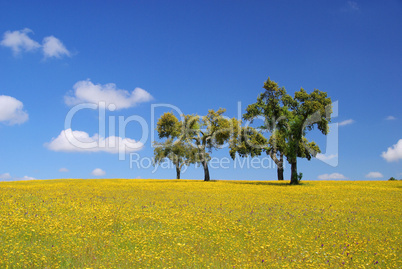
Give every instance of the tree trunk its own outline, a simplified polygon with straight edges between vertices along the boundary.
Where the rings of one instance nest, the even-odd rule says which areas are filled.
[[[299,183],[297,171],[297,160],[296,157],[293,161],[292,159],[291,168],[291,179],[290,183],[291,185],[295,185]]]
[[[277,152],[279,152],[275,149],[271,149],[269,153],[269,154],[271,158],[275,163],[277,167],[277,176],[278,180],[282,180],[284,179],[283,174],[284,173],[283,166],[283,153],[280,152],[280,159],[277,158]]]
[[[203,163],[204,173],[204,181],[210,181],[210,177],[209,173],[208,164],[205,160]]]
[[[297,170],[297,161],[299,145],[301,139],[294,139],[294,143],[293,148],[294,154],[291,159],[291,179],[290,183],[291,185],[295,185],[299,184],[299,180]]]
[[[177,174],[176,178],[179,179],[180,179],[180,177],[181,171],[179,166],[177,164],[176,166],[176,176]]]
[[[278,180],[284,180],[284,176],[283,159],[283,153],[280,153],[280,158],[278,163],[277,164],[277,174]]]

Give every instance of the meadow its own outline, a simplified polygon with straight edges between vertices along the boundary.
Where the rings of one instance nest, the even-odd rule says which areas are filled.
[[[304,181],[302,185],[293,186],[275,181],[225,181],[207,182],[191,180],[115,180],[56,180],[13,182],[0,182],[0,268],[277,268],[281,267],[302,268],[402,268],[402,207],[402,181]]]

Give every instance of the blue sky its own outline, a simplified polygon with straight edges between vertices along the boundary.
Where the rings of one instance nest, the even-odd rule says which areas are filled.
[[[309,92],[316,88],[327,92],[333,101],[338,101],[338,116],[333,118],[333,134],[338,127],[338,134],[328,140],[336,151],[326,152],[327,138],[315,131],[307,135],[318,142],[326,156],[326,162],[316,159],[311,161],[299,160],[299,169],[304,175],[303,179],[349,179],[354,180],[402,178],[402,115],[401,111],[402,69],[402,1],[149,1],[40,1],[0,1],[0,150],[0,180],[70,178],[175,178],[175,169],[147,167],[153,154],[151,143],[152,115],[156,118],[173,108],[155,105],[168,104],[177,108],[183,113],[205,115],[208,109],[226,108],[228,117],[238,116],[238,102],[241,102],[241,114],[247,105],[253,103],[262,91],[263,82],[269,77],[292,94],[302,87]],[[130,168],[130,154],[123,155],[124,159],[111,148],[74,149],[65,144],[65,118],[74,106],[81,103],[96,103],[102,99],[108,105],[114,102],[116,110],[106,110],[105,132],[100,141],[127,141],[140,146],[132,152]],[[228,149],[224,148],[211,154],[224,163],[210,168],[212,179],[276,180],[276,169],[268,167],[270,160],[266,156],[254,161],[254,167],[248,159],[241,169],[239,163],[225,161],[229,158]],[[73,134],[87,141],[99,141],[99,109],[84,108],[74,115],[71,127]],[[183,173],[182,178],[203,179],[203,169],[192,166]],[[120,117],[135,119],[127,124],[124,135],[116,128],[109,127]],[[149,134],[143,144],[138,144],[144,132]],[[290,166],[286,165],[285,179],[290,177]]]

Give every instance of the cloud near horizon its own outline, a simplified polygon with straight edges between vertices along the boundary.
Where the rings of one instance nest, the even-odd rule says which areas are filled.
[[[0,181],[16,181],[31,180],[35,180],[35,178],[27,176],[21,177],[14,177],[9,174],[11,173],[3,173],[5,174],[0,174]]]
[[[92,175],[97,176],[103,176],[107,173],[105,171],[99,168],[94,169],[91,173]]]
[[[14,57],[22,52],[34,51],[42,47],[42,52],[46,58],[60,58],[63,56],[70,56],[71,54],[60,40],[53,36],[48,36],[43,39],[42,45],[37,42],[29,37],[28,34],[33,32],[30,28],[25,28],[22,30],[18,31],[6,31],[3,36],[3,39],[0,44],[5,47],[9,47],[13,51]]]
[[[58,137],[52,138],[51,142],[43,144],[44,146],[50,150],[58,152],[105,152],[114,154],[121,153],[126,153],[133,152],[141,150],[144,146],[141,142],[138,142],[133,139],[128,138],[124,138],[112,136],[105,138],[100,137],[97,133],[90,137],[88,133],[81,131],[74,131],[70,129],[61,131]]]
[[[27,113],[23,109],[23,103],[15,98],[10,96],[2,95],[0,95],[0,122],[5,122],[5,123],[10,125],[21,124],[27,121],[29,117]]]
[[[384,176],[379,172],[370,172],[366,175],[364,176],[367,178],[383,178]]]
[[[118,110],[133,107],[141,103],[150,101],[154,98],[148,92],[140,88],[136,88],[130,93],[126,90],[118,89],[115,83],[109,83],[104,85],[98,84],[94,84],[89,80],[78,81],[73,87],[73,92],[68,95],[64,97],[66,105],[73,106],[82,103],[94,103],[98,104],[101,102],[106,102],[106,107],[110,110],[109,105],[113,105],[113,109]]]
[[[319,174],[318,179],[325,180],[343,179],[349,179],[342,174],[338,173],[333,173],[331,174],[326,174],[320,175]]]
[[[0,180],[7,180],[12,178],[10,174],[8,173],[3,173],[5,174],[0,174]]]
[[[386,152],[382,152],[381,157],[382,157],[388,162],[395,162],[400,160],[398,159],[402,159],[402,139],[399,139],[399,140],[396,144],[391,147],[388,148]]]

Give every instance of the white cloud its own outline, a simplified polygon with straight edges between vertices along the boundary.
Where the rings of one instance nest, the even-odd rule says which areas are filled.
[[[99,84],[94,84],[89,80],[82,81],[78,81],[73,87],[74,90],[72,95],[65,95],[65,103],[71,106],[76,105],[82,103],[94,103],[99,104],[99,102],[105,102],[107,107],[112,104],[117,110],[131,107],[135,106],[140,103],[149,101],[153,99],[151,95],[146,91],[140,88],[136,88],[130,93],[126,90],[121,89],[117,89],[116,85],[113,83],[103,85]]]
[[[102,176],[106,174],[106,172],[99,168],[97,168],[93,170],[91,174],[95,176]]]
[[[63,130],[57,138],[53,138],[50,143],[45,143],[45,147],[46,147],[50,150],[60,152],[97,152],[120,153],[120,152],[125,153],[137,151],[143,148],[144,145],[141,143],[129,138],[124,138],[112,136],[105,138],[99,137],[98,133],[91,137],[88,133],[81,131],[73,131],[70,129],[66,129],[68,130]]]
[[[386,117],[385,120],[396,120],[397,118],[393,116],[389,115],[391,116]]]
[[[379,172],[370,172],[364,177],[369,178],[380,178],[385,177]]]
[[[339,155],[337,154],[333,154],[327,155],[319,153],[316,156],[316,158],[322,161],[327,161],[337,157]]]
[[[23,103],[15,98],[10,96],[0,95],[0,122],[5,122],[11,125],[24,123],[24,122],[28,120],[28,114],[24,111],[23,110]]]
[[[26,28],[20,31],[12,31],[14,32],[9,31],[5,32],[3,36],[3,40],[0,43],[3,46],[11,48],[14,54],[15,55],[20,54],[21,50],[26,51],[32,51],[40,47],[41,47],[39,43],[31,39],[27,34],[32,32],[32,30]]]
[[[343,175],[344,174],[337,173],[334,173],[330,174],[326,174],[320,175],[319,174],[318,179],[325,180],[343,179],[347,179],[348,178]]]
[[[8,173],[3,173],[5,174],[0,174],[0,181],[13,181],[30,180],[35,180],[35,178],[27,176],[21,177],[13,177]]]
[[[353,119],[350,119],[343,121],[337,124],[340,126],[350,125],[351,124],[355,122]]]
[[[400,139],[397,143],[391,147],[388,148],[386,152],[382,152],[381,156],[388,162],[392,162],[397,161],[400,159],[402,159],[402,139]]]
[[[14,55],[18,55],[21,51],[33,51],[39,48],[41,48],[46,59],[51,57],[60,58],[63,56],[70,56],[70,53],[59,39],[53,36],[48,36],[44,38],[41,45],[36,41],[32,39],[27,35],[33,31],[27,28],[26,28],[20,31],[6,31],[3,36],[3,39],[0,43],[0,45],[11,48],[14,54]]]
[[[17,178],[20,180],[35,180],[35,178],[33,177],[25,176],[21,178]]]
[[[70,53],[66,48],[61,41],[53,36],[49,36],[44,38],[43,43],[43,52],[46,58],[53,57],[60,58],[65,55],[70,57]]]
[[[3,173],[5,174],[0,174],[0,180],[8,180],[12,178],[10,174],[8,173]]]
[[[60,167],[59,172],[69,172],[69,169],[65,168],[61,168]]]

